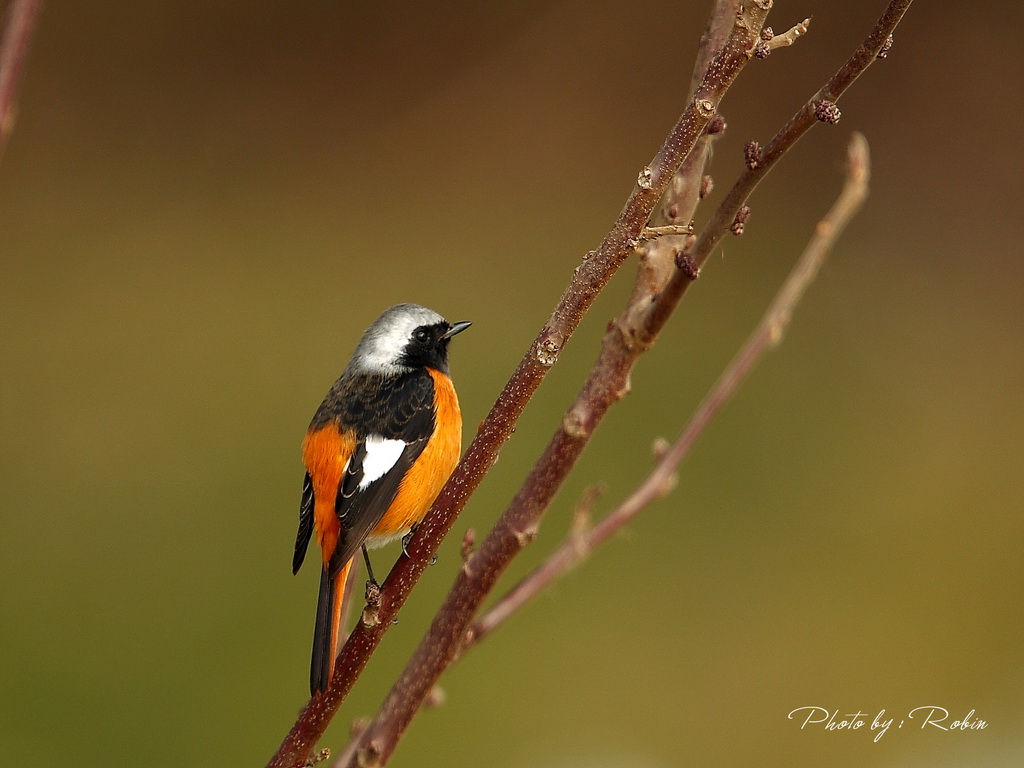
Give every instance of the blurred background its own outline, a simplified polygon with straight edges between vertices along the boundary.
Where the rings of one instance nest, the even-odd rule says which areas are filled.
[[[27,65],[17,122],[0,170],[0,763],[11,766],[263,766],[305,702],[317,573],[289,573],[302,474],[298,448],[309,419],[367,325],[389,304],[413,300],[475,325],[452,346],[468,441],[586,251],[598,244],[682,108],[708,3],[540,1],[434,4],[381,2],[98,2],[45,6]],[[603,481],[602,515],[645,476],[654,438],[674,436],[758,319],[838,189],[849,133],[865,132],[873,154],[872,195],[795,316],[790,332],[712,425],[683,469],[677,489],[445,675],[446,704],[417,718],[392,764],[399,766],[933,766],[1006,766],[1024,754],[1022,403],[1024,332],[1018,231],[1022,109],[1017,4],[933,2],[912,5],[888,59],[873,65],[842,101],[839,126],[817,126],[753,195],[746,235],[726,240],[633,378],[633,394],[612,411],[547,517],[538,540],[507,574],[506,588],[560,543],[584,488]],[[620,311],[635,269],[627,263],[578,331],[322,742],[340,750],[353,719],[373,713],[452,581],[464,530],[485,532],[509,500],[593,362],[606,322]],[[808,37],[748,67],[721,106],[729,126],[714,155],[715,204],[739,172],[746,140],[765,141],[839,66],[872,26],[885,2],[778,2],[768,21],[778,31],[813,15]],[[888,734],[803,729],[786,714],[803,706],[897,718]],[[954,733],[897,723],[920,705],[987,720],[987,730]],[[385,574],[398,548],[376,555]]]

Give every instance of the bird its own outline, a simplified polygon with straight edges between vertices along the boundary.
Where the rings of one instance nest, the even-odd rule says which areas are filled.
[[[461,454],[462,418],[457,395],[449,373],[448,350],[451,339],[472,325],[467,321],[448,323],[439,313],[418,304],[404,303],[387,308],[365,331],[342,374],[328,392],[313,417],[302,441],[302,458],[305,469],[292,567],[298,573],[314,532],[322,560],[310,672],[310,694],[314,697],[326,690],[333,675],[345,584],[356,553],[362,550],[372,582],[367,550],[400,538],[407,537],[425,515],[453,471]]]

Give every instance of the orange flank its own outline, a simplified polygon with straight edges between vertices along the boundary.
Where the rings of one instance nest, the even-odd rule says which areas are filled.
[[[314,522],[317,540],[322,550],[323,563],[326,568],[335,549],[339,536],[340,528],[335,506],[338,490],[347,462],[355,447],[355,439],[351,432],[342,433],[336,424],[330,422],[320,429],[307,433],[303,441],[303,461],[312,481],[314,493]]]

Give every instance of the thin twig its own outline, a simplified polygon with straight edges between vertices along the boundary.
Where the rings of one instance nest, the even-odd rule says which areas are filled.
[[[661,456],[654,469],[634,491],[598,524],[581,528],[575,524],[569,536],[541,565],[522,580],[475,622],[467,634],[462,653],[482,640],[556,579],[583,560],[658,499],[669,493],[674,488],[677,469],[712,419],[769,348],[778,344],[795,308],[846,225],[860,208],[868,192],[869,162],[867,142],[861,134],[855,132],[848,147],[846,177],[841,193],[830,210],[818,224],[815,233],[759,324],[707,394],[676,441]],[[592,496],[585,500],[588,512],[593,502]]]
[[[730,230],[738,214],[755,188],[780,159],[812,127],[818,122],[821,104],[834,104],[861,74],[878,59],[879,53],[891,45],[891,35],[913,0],[891,0],[872,30],[853,54],[821,89],[801,107],[760,153],[757,163],[749,164],[723,200],[692,246],[678,261],[681,267],[666,286],[665,290],[647,312],[642,329],[638,331],[641,341],[648,343],[656,336],[693,280],[693,276],[706,261],[723,236]]]
[[[797,24],[782,34],[773,36],[767,41],[769,48],[773,50],[778,48],[792,45],[799,38],[807,33],[810,25],[810,19],[808,18]]]
[[[0,32],[0,159],[2,159],[7,140],[14,126],[18,88],[23,75],[24,65],[32,35],[42,4],[42,0],[11,0],[3,19],[3,28]]]
[[[801,37],[807,33],[810,25],[810,19],[808,18],[790,28],[784,33],[775,36],[769,28],[765,28],[762,33],[763,42],[758,45],[755,51],[755,55],[760,58],[766,58],[772,51],[782,47],[787,47],[792,45]]]
[[[574,513],[571,530],[564,543],[532,573],[517,584],[501,598],[479,619],[469,629],[459,651],[459,657],[482,640],[540,592],[574,565],[587,557],[595,544],[590,516],[599,495],[598,490],[591,488],[586,494]]]
[[[675,262],[677,255],[692,243],[693,217],[700,201],[704,175],[714,142],[725,128],[724,119],[717,113],[678,169],[652,216],[637,246],[637,273],[626,310],[618,322],[626,328],[634,322],[631,313],[639,313],[653,302],[676,271]],[[741,0],[714,0],[707,25],[698,45],[698,52],[690,77],[691,99],[695,98],[719,52],[725,49],[739,17]],[[649,237],[654,232],[658,237]]]
[[[669,236],[689,235],[693,233],[693,222],[686,224],[675,224],[655,226],[648,226],[643,229],[641,234],[640,241],[653,240],[657,238]]]

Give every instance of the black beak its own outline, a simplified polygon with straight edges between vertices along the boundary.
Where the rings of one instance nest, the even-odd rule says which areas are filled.
[[[449,339],[454,336],[470,327],[472,323],[468,321],[461,321],[452,324],[447,332],[442,335],[440,339]]]

